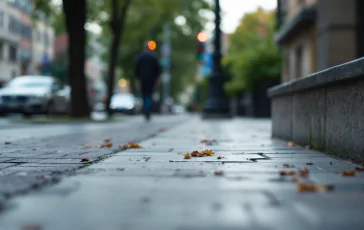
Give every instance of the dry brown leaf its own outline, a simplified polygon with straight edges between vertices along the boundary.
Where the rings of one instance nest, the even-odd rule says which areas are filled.
[[[307,169],[302,169],[304,170],[299,170],[299,175],[302,177],[307,177],[309,174],[309,170]]]
[[[110,148],[114,145],[111,143],[106,143],[104,146],[105,147]]]
[[[191,156],[196,157],[200,156],[200,152],[198,151],[193,151],[191,154]]]
[[[82,162],[88,162],[90,160],[86,158],[83,158],[79,161]]]
[[[299,178],[295,176],[293,177],[292,178],[292,182],[298,182]]]
[[[342,170],[342,175],[345,176],[356,176],[356,172],[358,171],[355,170],[344,170],[343,172]]]
[[[294,171],[280,171],[280,175],[283,176],[291,176],[296,175],[296,172]]]
[[[224,174],[223,171],[219,170],[215,170],[217,171],[214,171],[214,174],[218,176],[222,176]]]
[[[290,141],[284,146],[289,147],[296,147],[297,146],[295,142],[291,141]]]
[[[315,165],[311,162],[307,162],[306,165]]]
[[[104,142],[108,143],[111,142],[111,138],[106,138],[105,140],[104,138]]]
[[[215,153],[211,150],[204,150],[203,153],[208,156],[214,155]]]
[[[364,172],[364,167],[356,167],[356,171],[360,172]]]
[[[300,192],[327,192],[333,190],[333,188],[335,187],[331,186],[316,184],[306,183],[302,183],[297,185],[297,191]]]
[[[185,154],[184,155],[184,159],[190,159],[191,157],[192,156],[188,153],[187,153]]]
[[[294,168],[295,167],[294,164],[283,164],[284,167],[289,168]]]
[[[220,160],[223,158],[220,156],[218,156],[217,159]]]
[[[84,146],[83,149],[91,149],[93,147],[91,146]]]
[[[210,142],[206,139],[204,139],[199,142],[201,143],[205,143]]]
[[[129,146],[127,147],[134,149],[138,149],[143,147],[133,142],[129,142]]]

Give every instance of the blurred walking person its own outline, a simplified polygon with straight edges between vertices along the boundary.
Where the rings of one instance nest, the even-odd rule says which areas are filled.
[[[143,113],[147,121],[149,121],[151,116],[153,101],[153,96],[154,90],[156,85],[160,83],[160,77],[162,70],[161,66],[157,57],[153,54],[151,49],[149,47],[147,42],[144,46],[144,51],[140,54],[138,56],[136,60],[135,71],[135,75],[140,87],[141,92],[143,101]]]

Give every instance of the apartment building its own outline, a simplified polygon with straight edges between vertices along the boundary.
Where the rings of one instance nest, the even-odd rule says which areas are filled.
[[[54,57],[54,46],[53,46],[55,39],[55,33],[53,28],[49,24],[48,20],[45,15],[39,15],[39,19],[32,24],[34,25],[33,32],[32,44],[33,48],[32,57],[33,74],[51,74],[48,72],[42,73],[41,69],[44,65],[48,65]]]
[[[361,29],[363,24],[364,8],[364,1],[356,0],[278,0],[277,16],[279,28],[275,38],[276,42],[281,45],[283,52],[284,58],[282,70],[282,81],[285,82],[306,76],[312,73],[344,63],[363,56],[364,52],[364,44],[359,43],[364,37]]]
[[[33,12],[33,0],[0,0],[0,82],[0,86],[12,79],[13,77],[21,75],[37,73],[39,63],[45,59],[51,59],[53,55],[53,45],[54,34],[53,30],[45,21],[45,20],[33,23],[31,16]],[[42,37],[42,42],[38,39],[37,35],[38,31]],[[32,27],[36,24],[35,28]]]

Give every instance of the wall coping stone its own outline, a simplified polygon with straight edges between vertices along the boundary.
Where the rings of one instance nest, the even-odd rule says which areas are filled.
[[[307,76],[299,79],[278,85],[269,89],[267,93],[270,98],[275,97],[296,93],[297,92],[306,91],[310,89],[323,87],[328,85],[337,84],[343,81],[353,80],[364,77],[364,58],[360,58],[353,61],[336,66]]]

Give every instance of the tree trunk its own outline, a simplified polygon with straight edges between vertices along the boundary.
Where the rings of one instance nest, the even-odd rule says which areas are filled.
[[[121,39],[125,24],[127,11],[130,5],[131,0],[126,0],[122,7],[119,13],[118,6],[118,0],[112,0],[112,17],[110,23],[111,29],[113,33],[113,38],[112,43],[110,49],[109,70],[108,77],[108,83],[107,104],[106,102],[108,116],[111,117],[112,115],[112,109],[110,106],[111,102],[111,98],[113,94],[115,82],[115,70],[118,53],[119,46],[121,42]]]
[[[68,53],[69,61],[68,76],[71,89],[71,108],[70,115],[73,117],[90,117],[90,106],[88,101],[86,85],[87,83],[84,71],[85,63],[86,32],[84,26],[86,22],[86,4],[87,0],[63,0],[63,9],[65,16],[66,24],[68,35]]]
[[[109,67],[108,79],[107,98],[107,104],[106,102],[107,108],[107,113],[109,117],[112,116],[112,108],[110,108],[111,100],[111,98],[113,94],[115,82],[115,70],[117,58],[119,44],[120,42],[120,32],[119,32],[115,34],[114,33],[112,43],[110,48]]]

